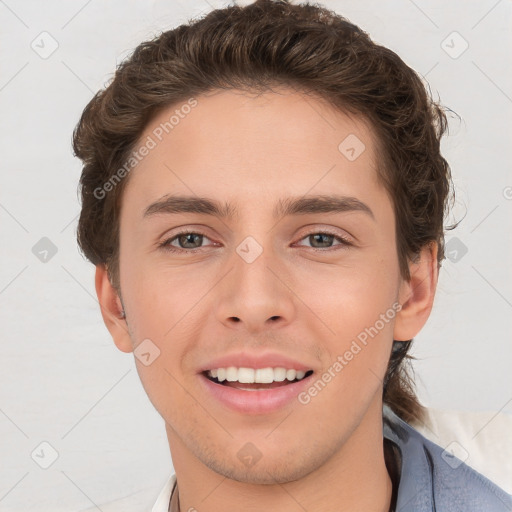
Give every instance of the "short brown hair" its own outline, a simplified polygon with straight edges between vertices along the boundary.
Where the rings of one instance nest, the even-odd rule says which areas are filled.
[[[244,8],[235,5],[213,11],[201,19],[191,21],[139,45],[130,57],[119,65],[111,82],[88,103],[73,134],[73,152],[84,162],[80,181],[82,205],[77,234],[79,248],[94,265],[105,264],[114,287],[119,291],[119,210],[121,197],[129,176],[119,181],[98,199],[97,189],[105,191],[104,185],[127,160],[151,119],[164,109],[205,93],[223,89],[268,90],[274,85],[285,85],[315,95],[345,113],[358,115],[369,121],[375,133],[379,152],[378,175],[392,199],[396,218],[397,250],[401,274],[404,279],[410,279],[408,264],[426,244],[438,243],[438,266],[444,258],[444,236],[443,223],[451,184],[450,167],[440,152],[440,140],[447,127],[446,116],[442,107],[430,97],[417,73],[409,67],[392,51],[373,42],[366,33],[343,17],[316,4],[291,5],[287,0],[258,0]],[[408,422],[421,421],[424,410],[416,396],[410,370],[409,342],[395,342],[383,386],[383,401]]]

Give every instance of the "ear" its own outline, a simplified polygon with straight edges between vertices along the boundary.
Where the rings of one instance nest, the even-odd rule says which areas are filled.
[[[431,312],[438,280],[437,243],[433,242],[423,247],[417,260],[409,263],[410,281],[402,280],[399,292],[399,303],[403,306],[396,316],[393,338],[398,341],[405,341],[413,339],[420,331],[426,322]]]
[[[112,337],[117,348],[123,352],[129,353],[133,351],[133,347],[125,318],[120,317],[123,310],[123,305],[116,290],[111,283],[105,265],[96,265],[95,283],[96,291],[101,310],[101,312],[104,322]]]

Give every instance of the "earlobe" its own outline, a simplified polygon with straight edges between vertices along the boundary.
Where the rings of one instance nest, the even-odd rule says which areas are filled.
[[[437,254],[438,248],[437,243],[433,242],[423,247],[416,262],[409,263],[410,281],[402,281],[399,293],[399,301],[402,307],[396,317],[393,339],[399,341],[406,341],[414,338],[425,324],[431,312],[433,304],[438,278],[438,269]]]
[[[129,353],[133,351],[133,347],[127,326],[126,320],[122,314],[123,310],[123,305],[117,292],[111,283],[105,265],[96,265],[95,283],[96,291],[102,315],[104,322],[112,337],[117,348],[123,352]]]

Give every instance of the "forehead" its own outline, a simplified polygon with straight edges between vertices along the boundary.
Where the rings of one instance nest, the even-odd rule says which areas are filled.
[[[243,204],[257,206],[254,202],[256,197],[302,196],[310,191],[320,194],[331,193],[335,187],[348,196],[357,196],[362,190],[378,187],[374,134],[369,124],[362,117],[348,116],[318,98],[281,87],[274,91],[257,94],[238,90],[216,91],[180,102],[161,111],[146,127],[139,141],[138,148],[145,144],[152,147],[131,171],[125,193],[141,215],[146,205],[169,193],[205,196],[218,195],[237,197],[243,209]]]
[[[181,141],[194,141],[205,146],[214,145],[222,138],[227,145],[231,140],[239,143],[231,149],[250,151],[255,156],[255,151],[251,150],[252,144],[261,143],[274,146],[280,144],[284,147],[288,144],[301,144],[297,149],[298,154],[305,154],[310,149],[319,151],[337,149],[340,138],[351,134],[357,135],[366,147],[367,156],[373,152],[374,134],[370,124],[363,116],[341,111],[319,96],[298,91],[281,86],[269,91],[259,93],[233,89],[212,91],[195,98],[185,99],[163,110],[147,125],[143,136],[152,136],[157,143],[176,142],[175,146]],[[179,147],[173,147],[173,151],[179,151]]]

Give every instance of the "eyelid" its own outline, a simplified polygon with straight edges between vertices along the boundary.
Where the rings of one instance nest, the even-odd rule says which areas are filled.
[[[301,240],[307,236],[315,234],[325,234],[333,236],[342,240],[349,244],[349,243],[354,244],[356,243],[357,239],[347,231],[343,229],[330,226],[324,226],[317,224],[312,224],[303,227],[300,231],[297,240]]]
[[[319,228],[317,229],[313,229],[307,232],[297,240],[299,242],[310,236],[318,234],[322,234],[331,236],[338,240],[340,243],[331,247],[323,248],[309,247],[314,250],[323,252],[327,252],[334,249],[334,247],[345,246],[350,246],[355,245],[351,237],[340,234],[326,228]],[[305,248],[309,246],[298,245]]]
[[[214,241],[201,229],[194,229],[189,227],[187,228],[183,228],[182,230],[165,237],[162,241],[157,243],[158,248],[162,248],[171,252],[176,252],[187,253],[198,252],[208,247],[201,247],[193,249],[186,249],[178,247],[171,245],[171,242],[174,242],[180,236],[188,234],[192,234],[199,235],[211,241]],[[219,244],[215,242],[209,245],[213,246],[217,245]]]

